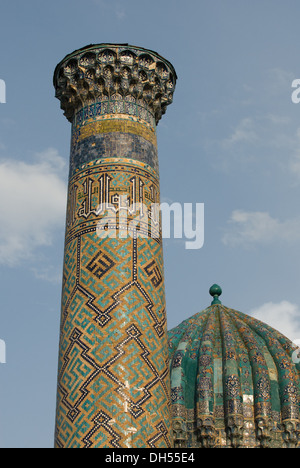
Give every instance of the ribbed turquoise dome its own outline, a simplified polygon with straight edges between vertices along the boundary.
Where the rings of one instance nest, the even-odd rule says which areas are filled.
[[[171,384],[171,396],[175,447],[297,447],[300,426],[299,415],[300,389],[299,385],[300,367],[294,363],[295,345],[276,330],[258,320],[213,301],[213,305],[185,321],[169,332],[169,341]]]

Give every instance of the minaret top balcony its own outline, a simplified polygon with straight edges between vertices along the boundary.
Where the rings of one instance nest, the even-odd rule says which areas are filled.
[[[100,44],[86,46],[66,56],[57,66],[54,75],[54,84],[56,91],[56,96],[61,102],[61,106],[67,119],[72,122],[77,112],[84,107],[107,100],[119,100],[129,102],[135,102],[143,106],[152,114],[153,122],[157,124],[165,112],[168,105],[172,103],[177,77],[176,73],[171,63],[155,52],[146,49],[125,44]],[[125,105],[122,108],[121,113],[129,113]]]

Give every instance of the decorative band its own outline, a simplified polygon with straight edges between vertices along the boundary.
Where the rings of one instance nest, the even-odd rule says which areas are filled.
[[[108,230],[111,235],[117,236],[118,229],[123,235],[136,228],[135,220],[139,225],[138,233],[147,239],[152,238],[155,243],[161,244],[161,228],[160,213],[156,208],[160,201],[159,188],[159,180],[152,168],[145,164],[128,159],[110,158],[112,159],[96,161],[81,166],[80,170],[70,179],[67,216],[66,244],[81,235],[96,232],[100,239]],[[149,274],[153,271],[149,268]]]
[[[141,137],[152,143],[156,148],[157,144],[157,140],[155,131],[153,129],[145,127],[145,126],[137,122],[126,120],[122,120],[112,119],[106,120],[107,119],[99,121],[93,121],[87,124],[80,128],[78,136],[78,141],[81,141],[95,134],[112,133],[116,132],[133,134]]]
[[[128,96],[126,100],[116,94],[109,99],[86,106],[79,110],[75,116],[73,124],[76,128],[86,124],[87,121],[92,120],[98,120],[102,118],[111,118],[115,117],[120,118],[119,116],[127,117],[134,120],[136,119],[145,123],[152,127],[156,127],[155,116],[150,112],[146,103],[140,100],[135,100],[132,96]]]
[[[70,183],[72,183],[74,178],[78,178],[78,173],[81,173],[82,171],[86,171],[90,172],[90,171],[94,166],[98,169],[98,166],[105,166],[107,167],[116,165],[121,166],[123,171],[125,167],[134,171],[140,170],[147,172],[151,176],[157,181],[159,180],[158,177],[157,172],[150,166],[141,161],[136,160],[128,158],[103,158],[101,159],[96,159],[80,166],[76,170],[70,180]],[[80,174],[79,177],[83,176]]]

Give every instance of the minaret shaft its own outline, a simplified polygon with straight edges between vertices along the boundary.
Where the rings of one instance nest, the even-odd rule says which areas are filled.
[[[100,448],[107,447],[170,447],[172,443],[169,403],[169,378],[162,242],[160,221],[156,207],[159,202],[159,179],[156,134],[156,124],[172,99],[176,78],[173,67],[156,53],[131,46],[110,44],[86,47],[68,56],[56,67],[54,79],[56,94],[67,117],[72,123],[72,132],[63,283],[56,426],[56,447]]]

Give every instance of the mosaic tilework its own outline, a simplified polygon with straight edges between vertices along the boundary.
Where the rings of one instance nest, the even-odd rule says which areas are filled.
[[[116,158],[123,157],[127,159],[133,159],[144,163],[150,166],[158,173],[158,161],[156,135],[155,130],[151,127],[140,122],[132,121],[119,114],[108,118],[97,120],[88,120],[73,126],[70,165],[70,176],[72,176],[78,167],[94,159],[105,158]]]
[[[67,56],[56,68],[54,75],[56,95],[67,118],[72,124],[72,131],[63,284],[56,426],[56,447],[100,448],[105,447],[170,447],[172,443],[170,411],[170,394],[161,227],[159,212],[151,206],[159,202],[159,186],[156,125],[172,100],[177,75],[171,64],[154,52],[124,44],[101,44],[81,49]]]
[[[120,133],[128,133],[140,136],[147,140],[151,143],[156,146],[156,134],[152,128],[143,127],[139,122],[130,121],[123,119],[118,118],[118,119],[109,119],[94,122],[90,122],[80,128],[80,132],[78,136],[78,141],[80,142],[85,139],[96,134],[103,134],[119,132]]]
[[[130,95],[124,97],[117,93],[110,97],[106,96],[103,96],[102,101],[86,106],[76,113],[73,123],[76,127],[81,126],[83,122],[91,120],[96,120],[100,117],[112,116],[116,114],[122,114],[127,116],[132,119],[136,118],[140,121],[143,121],[149,124],[154,129],[156,125],[154,116],[147,105],[142,99],[138,99]]]
[[[171,444],[169,416],[169,384],[162,248],[160,236],[155,239],[127,235],[125,239],[99,238],[96,231],[103,212],[95,210],[102,204],[113,203],[123,190],[133,203],[135,195],[146,205],[159,198],[159,187],[156,173],[150,167],[132,160],[118,159],[97,160],[78,171],[70,181],[65,256],[58,393],[56,445],[66,447],[121,447],[132,446],[165,447]],[[148,226],[144,225],[144,231],[148,234]]]
[[[297,447],[300,427],[299,410],[300,384],[299,386],[300,366],[294,364],[291,358],[295,348],[293,344],[281,334],[265,324],[251,317],[220,305],[213,306],[187,320],[169,332],[172,412],[175,443],[176,447]]]
[[[161,237],[160,216],[154,211],[151,217],[146,213],[139,218],[139,204],[143,204],[151,213],[152,204],[159,204],[159,182],[157,174],[150,166],[138,161],[122,158],[103,158],[92,161],[78,168],[70,180],[67,217],[67,231],[66,235],[67,243],[75,236],[88,232],[95,231],[104,215],[111,221],[110,231],[117,222],[117,228],[122,227],[122,216],[126,213],[125,227],[128,231],[131,225],[138,217],[139,221],[138,229],[139,233],[151,237],[161,245]],[[111,210],[107,211],[110,206]]]

